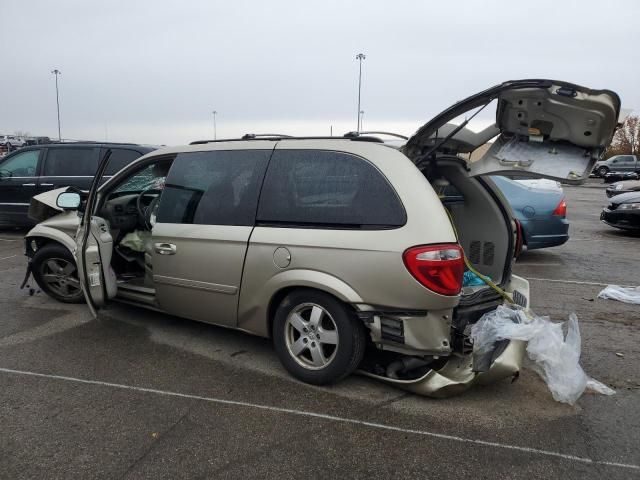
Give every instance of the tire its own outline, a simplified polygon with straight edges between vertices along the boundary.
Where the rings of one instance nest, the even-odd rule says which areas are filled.
[[[85,301],[78,277],[75,260],[67,248],[57,243],[50,243],[37,250],[31,261],[31,267],[34,278],[42,291],[54,299],[64,303],[81,303]]]
[[[602,166],[597,169],[597,173],[600,177],[604,177],[609,171],[609,170],[606,166]]]
[[[352,373],[360,364],[364,355],[366,344],[366,334],[364,325],[348,311],[345,305],[330,295],[316,290],[299,289],[286,296],[278,307],[273,320],[273,340],[276,352],[282,364],[289,373],[303,382],[318,385],[335,383]]]

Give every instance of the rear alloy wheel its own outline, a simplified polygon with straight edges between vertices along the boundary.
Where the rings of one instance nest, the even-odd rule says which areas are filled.
[[[288,295],[279,306],[274,318],[273,331],[274,345],[279,358],[285,368],[295,377],[305,382],[320,385],[336,382],[353,372],[361,362],[365,349],[366,337],[363,325],[349,313],[343,304],[328,294],[311,290],[299,290]]]
[[[600,177],[604,177],[609,171],[608,167],[602,166],[597,169],[597,173]]]
[[[42,290],[51,297],[59,301],[66,303],[80,303],[84,301],[83,295],[74,258],[66,248],[60,245],[54,244],[49,244],[36,251],[31,261],[31,266],[34,278]]]

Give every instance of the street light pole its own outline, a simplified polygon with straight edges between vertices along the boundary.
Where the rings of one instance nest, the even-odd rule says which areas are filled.
[[[356,59],[359,60],[359,70],[358,93],[358,108],[357,113],[358,111],[357,124],[357,132],[360,133],[360,116],[361,108],[360,110],[361,98],[361,90],[362,68],[362,61],[367,57],[362,53],[356,54]]]
[[[58,131],[59,137],[59,141],[61,141],[61,137],[60,116],[59,100],[58,79],[58,75],[62,74],[61,73],[57,68],[50,72],[55,75],[56,93],[57,111]]]
[[[212,112],[213,116],[214,132],[214,140],[217,140],[217,132],[216,119],[217,111],[215,110],[213,111]]]
[[[364,113],[366,113],[362,110],[359,111],[360,117],[360,128],[363,129],[364,129],[363,125],[363,121]]]

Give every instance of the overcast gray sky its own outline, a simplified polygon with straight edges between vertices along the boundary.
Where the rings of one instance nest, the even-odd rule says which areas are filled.
[[[362,101],[364,129],[384,129],[409,134],[435,114],[460,99],[502,81],[521,78],[548,78],[564,80],[594,88],[608,88],[619,92],[625,108],[640,109],[640,2],[634,0],[517,2],[508,0],[496,1],[278,1],[114,1],[60,0],[54,1],[0,0],[0,133],[22,130],[35,135],[57,136],[54,68],[61,69],[60,94],[63,138],[177,144],[213,136],[212,110],[218,110],[218,137],[233,137],[249,132],[308,134],[342,133],[356,128],[358,63],[354,55],[364,52]]]

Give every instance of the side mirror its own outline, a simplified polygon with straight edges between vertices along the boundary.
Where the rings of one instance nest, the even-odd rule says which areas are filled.
[[[59,194],[56,201],[56,205],[64,210],[77,210],[80,206],[81,202],[81,198],[79,194],[75,192],[64,192]]]

